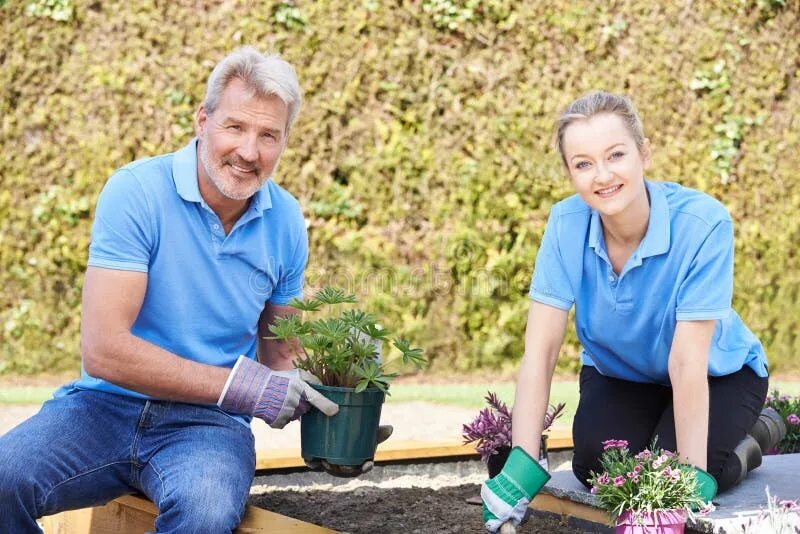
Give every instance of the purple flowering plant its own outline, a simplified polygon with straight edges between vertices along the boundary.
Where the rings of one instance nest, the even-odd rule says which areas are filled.
[[[590,480],[591,492],[597,496],[601,506],[609,512],[614,521],[625,512],[632,511],[634,515],[666,510],[682,510],[702,509],[701,513],[709,511],[702,499],[695,494],[695,488],[697,483],[695,471],[681,462],[675,453],[656,447],[655,440],[650,447],[636,454],[629,452],[627,441],[611,439],[603,442],[604,449],[600,461],[603,470],[599,473],[591,472]]]
[[[783,440],[779,443],[776,449],[768,452],[782,454],[787,454],[800,452],[800,397],[782,394],[777,390],[773,390],[766,398],[765,407],[771,407],[777,411],[785,421],[786,427],[786,435]]]
[[[462,434],[465,444],[477,442],[476,449],[484,463],[488,462],[491,456],[497,454],[500,449],[512,446],[512,420],[511,411],[506,404],[493,392],[489,391],[485,397],[488,407],[481,410],[471,423],[463,425]],[[543,430],[549,429],[553,422],[563,414],[565,403],[560,403],[556,405],[549,405],[545,415]]]

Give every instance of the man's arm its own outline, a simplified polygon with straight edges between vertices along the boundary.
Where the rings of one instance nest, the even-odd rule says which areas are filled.
[[[273,324],[276,318],[301,313],[297,309],[284,305],[278,305],[267,302],[260,316],[258,326],[258,347],[257,352],[259,362],[275,370],[289,370],[294,368],[294,359],[303,354],[303,350],[296,339],[288,341],[266,338],[274,336],[269,330],[269,326]]]
[[[707,450],[709,415],[708,366],[708,352],[716,323],[715,319],[701,321],[678,321],[674,335],[669,358],[668,368],[673,391],[673,400],[677,447],[682,459],[703,470],[707,469]]]
[[[84,368],[92,376],[138,392],[162,399],[201,404],[215,404],[218,399],[229,374],[229,369],[194,362],[169,352],[132,334],[131,328],[139,313],[147,288],[147,273],[107,269],[89,266],[86,272],[83,291],[81,334],[81,346]]]

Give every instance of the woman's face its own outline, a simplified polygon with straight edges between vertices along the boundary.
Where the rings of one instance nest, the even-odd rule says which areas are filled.
[[[573,122],[564,131],[562,143],[567,169],[576,191],[589,206],[607,217],[619,215],[632,207],[639,207],[641,201],[647,202],[646,190],[644,186],[644,171],[651,165],[649,141],[645,140],[641,151],[637,148],[635,140],[619,116],[609,113],[603,113],[584,120]]]

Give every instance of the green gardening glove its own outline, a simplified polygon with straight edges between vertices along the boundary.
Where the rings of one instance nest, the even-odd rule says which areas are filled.
[[[481,495],[483,503],[483,516],[487,531],[494,533],[498,531],[502,524],[510,520],[516,526],[521,522],[525,515],[528,505],[533,498],[551,477],[530,455],[518,446],[513,448],[501,472],[497,476],[483,483],[481,490]]]
[[[696,495],[702,499],[705,503],[709,503],[716,496],[718,487],[715,479],[707,472],[697,467],[693,467],[696,475],[697,484],[696,487]]]

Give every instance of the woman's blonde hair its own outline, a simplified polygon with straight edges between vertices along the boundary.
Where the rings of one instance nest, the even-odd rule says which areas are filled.
[[[594,116],[605,113],[614,114],[621,119],[633,138],[641,154],[645,143],[645,137],[642,122],[634,105],[628,97],[602,91],[595,91],[585,95],[574,101],[562,112],[556,123],[554,144],[560,155],[565,166],[567,165],[563,145],[564,134],[568,126],[576,121],[589,119]]]

